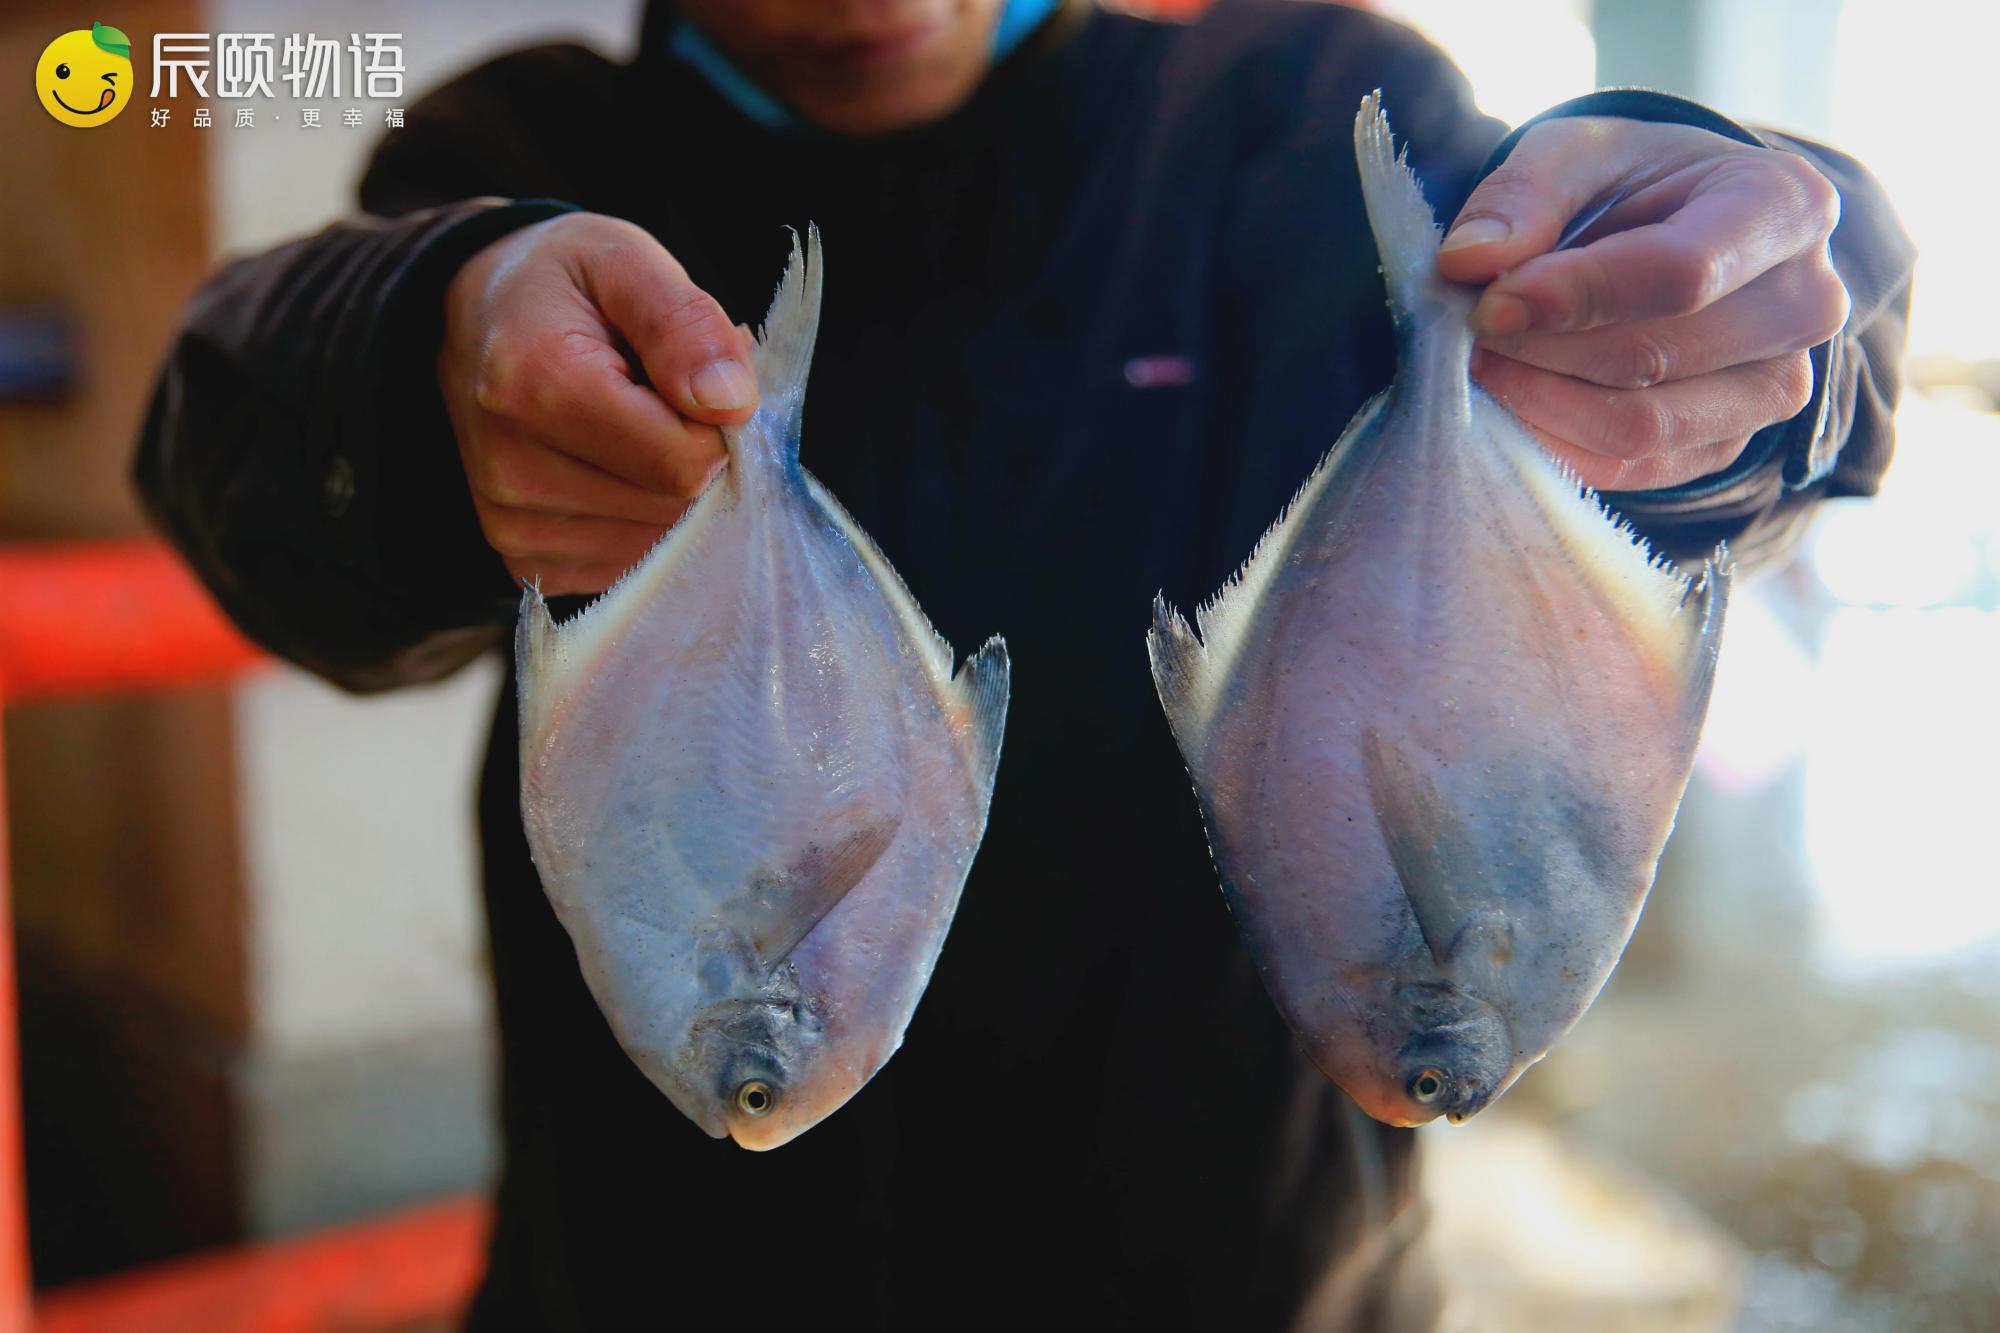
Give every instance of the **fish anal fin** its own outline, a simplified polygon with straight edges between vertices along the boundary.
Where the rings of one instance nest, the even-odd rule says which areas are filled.
[[[1363,765],[1372,803],[1387,850],[1434,961],[1447,965],[1488,923],[1494,909],[1473,892],[1479,865],[1467,830],[1427,772],[1405,749],[1372,727],[1361,742]]]
[[[765,968],[776,968],[887,852],[900,826],[901,814],[886,815],[873,811],[856,811],[837,823],[847,825],[849,830],[814,844],[788,866],[755,877],[745,893],[718,909],[716,918],[745,941]]]

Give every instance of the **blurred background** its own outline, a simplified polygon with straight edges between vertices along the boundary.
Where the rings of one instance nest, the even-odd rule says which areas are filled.
[[[1898,459],[1879,500],[1831,504],[1797,557],[1737,599],[1696,781],[1627,961],[1574,1035],[1497,1109],[1462,1128],[1426,1130],[1439,1238],[1470,1328],[1936,1330],[2000,1328],[2000,863],[1992,838],[2000,747],[2000,325],[1983,237],[2000,187],[1982,165],[2000,117],[1988,63],[2000,45],[2000,8],[1925,0],[1379,0],[1454,53],[1488,111],[1512,122],[1594,85],[1647,84],[1847,149],[1884,181],[1921,253]],[[444,685],[363,701],[274,663],[171,693],[15,701],[3,714],[31,1242],[36,1285],[55,1290],[179,1256],[284,1242],[433,1200],[474,1198],[493,1173],[490,1030],[471,818],[473,773],[499,671],[484,661]],[[0,152],[0,200],[0,542],[121,539],[143,531],[125,476],[135,427],[182,301],[219,257],[271,245],[342,214],[383,118],[375,101],[362,128],[195,130],[186,94],[164,130],[148,126],[146,99],[92,139],[88,157],[20,98]],[[629,55],[638,0],[409,5],[381,0],[129,0],[100,17],[140,36],[158,31],[403,32],[410,100],[498,50],[562,38]],[[0,69],[27,70],[50,36],[81,21],[74,5],[15,0],[0,15]],[[458,1269],[475,1262],[477,1208],[450,1213]]]

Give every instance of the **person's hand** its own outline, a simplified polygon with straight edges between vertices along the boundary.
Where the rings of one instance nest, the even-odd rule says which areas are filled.
[[[1485,286],[1474,312],[1473,376],[1591,486],[1608,490],[1652,489],[1715,473],[1734,462],[1756,430],[1795,415],[1809,400],[1813,378],[1806,350],[1831,338],[1846,322],[1849,296],[1831,264],[1827,241],[1839,215],[1839,196],[1824,176],[1798,155],[1746,145],[1691,127],[1582,116],[1545,122],[1525,133],[1506,161],[1476,188],[1447,235],[1437,265],[1446,279]],[[1625,196],[1583,234],[1584,243],[1551,254],[1565,226],[1592,205],[1621,193]]]
[[[515,578],[538,578],[545,595],[600,592],[642,557],[707,484],[725,460],[719,426],[748,420],[757,398],[748,338],[651,235],[629,222],[577,212],[532,225],[486,247],[463,266],[448,287],[438,378],[483,532]]]

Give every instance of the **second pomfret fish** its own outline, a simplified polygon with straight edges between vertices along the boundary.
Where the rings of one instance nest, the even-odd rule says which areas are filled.
[[[1730,577],[1720,550],[1692,580],[1661,562],[1541,449],[1522,424],[1469,381],[1471,291],[1436,275],[1439,230],[1412,174],[1393,154],[1387,122],[1371,96],[1354,129],[1360,174],[1400,344],[1397,382],[1363,408],[1233,580],[1188,624],[1160,602],[1149,644],[1157,688],[1195,784],[1228,900],[1275,1001],[1318,1065],[1373,1117],[1402,1125],[1477,1113],[1550,1049],[1596,996],[1631,934],[1683,793],[1708,699]]]
[[[524,824],[545,891],[574,944],[584,978],[624,1050],[681,1111],[708,1133],[759,1150],[781,1145],[836,1110],[895,1052],[935,964],[984,829],[1008,704],[1009,658],[997,637],[960,666],[878,548],[798,461],[803,397],[820,312],[821,272],[816,231],[793,255],[755,351],[762,402],[751,421],[725,430],[729,465],[641,563],[585,611],[558,626],[535,590],[525,596],[518,633]]]

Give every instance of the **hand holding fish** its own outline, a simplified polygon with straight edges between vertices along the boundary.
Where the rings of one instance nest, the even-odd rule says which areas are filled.
[[[537,578],[547,595],[600,592],[642,557],[703,489],[726,457],[719,427],[746,422],[758,400],[749,339],[655,239],[633,223],[577,212],[526,227],[485,248],[464,265],[449,285],[437,374],[484,535],[516,578]]]
[[[1437,257],[1441,276],[1486,287],[1474,311],[1474,376],[1588,484],[1604,490],[1633,490],[1675,485],[1719,471],[1735,460],[1756,430],[1796,414],[1809,400],[1813,378],[1806,350],[1832,337],[1846,321],[1849,298],[1827,251],[1841,203],[1833,185],[1801,156],[1743,144],[1697,128],[1579,116],[1536,125],[1466,202]],[[1566,224],[1607,197],[1619,201],[1582,233],[1575,247],[1553,250]]]

